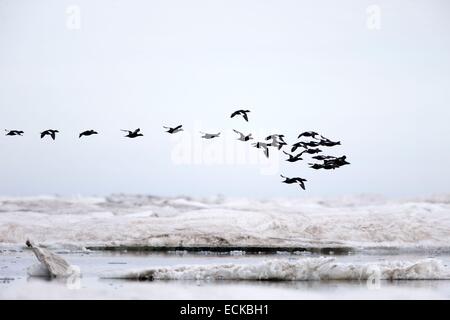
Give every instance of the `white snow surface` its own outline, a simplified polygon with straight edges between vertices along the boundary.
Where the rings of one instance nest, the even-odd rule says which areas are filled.
[[[318,258],[304,258],[296,260],[279,259],[269,260],[256,264],[236,264],[232,263],[220,265],[191,265],[153,268],[123,272],[104,277],[113,278],[143,280],[260,280],[293,281],[336,280],[373,280],[375,286],[377,280],[435,280],[450,279],[450,270],[438,259],[424,259],[413,262],[407,261],[388,261],[376,263],[359,264],[336,262],[334,258]]]
[[[195,245],[218,246],[343,247],[358,247],[417,248],[421,249],[438,248],[450,248],[450,195],[407,199],[388,199],[377,196],[357,196],[328,199],[281,198],[269,199],[226,198],[222,197],[202,198],[179,197],[175,198],[137,195],[114,195],[107,197],[63,197],[51,196],[22,198],[0,197],[0,245],[23,245],[27,239],[31,239],[37,244],[55,248],[83,248],[89,246],[183,246]]]

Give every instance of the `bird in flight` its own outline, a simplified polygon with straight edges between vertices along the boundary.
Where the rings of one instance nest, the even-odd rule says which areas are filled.
[[[298,177],[289,178],[282,175],[279,175],[286,180],[282,181],[283,183],[290,184],[298,183],[300,187],[304,190],[305,190],[305,186],[304,182],[305,182],[308,180]]]
[[[237,115],[241,115],[248,123],[248,117],[247,113],[251,112],[249,111],[251,110],[238,110],[236,111],[231,114],[231,118],[232,118]]]
[[[252,135],[251,133],[247,135],[245,135],[242,133],[234,129],[233,130],[234,132],[238,134],[239,134],[239,138],[236,140],[243,141],[248,141],[252,139],[253,139]]]
[[[164,126],[162,127],[168,130],[166,132],[170,134],[174,134],[185,130],[182,127],[182,125],[180,125],[176,127],[171,128],[173,127],[170,127]]]
[[[82,131],[79,135],[79,139],[80,138],[83,136],[89,136],[98,134],[99,133],[94,130],[87,130],[83,132]]]
[[[258,143],[251,144],[255,147],[261,149],[263,149],[264,153],[268,159],[269,155],[269,151],[268,146],[266,143],[260,142],[256,142]]]
[[[51,137],[54,141],[56,137],[56,133],[60,133],[59,132],[58,130],[48,129],[50,130],[46,130],[42,132],[41,131],[40,137],[41,135],[41,139],[45,137],[47,135],[51,136]]]
[[[124,136],[126,137],[129,138],[134,138],[139,137],[144,135],[140,132],[140,128],[139,128],[134,131],[126,130],[120,130],[124,132],[128,132],[128,134]]]
[[[211,139],[219,137],[221,133],[220,132],[216,134],[212,134],[208,133],[200,132],[202,135],[201,139],[202,138],[207,139]]]
[[[322,136],[321,135],[322,139],[319,141],[319,145],[321,146],[332,147],[337,145],[341,145],[341,142],[339,141],[335,142],[328,139]]]
[[[315,139],[316,139],[316,136],[320,135],[316,132],[312,131],[307,131],[302,133],[298,136],[298,138],[305,137],[311,137]]]
[[[22,136],[24,133],[24,131],[16,130],[4,130],[7,132],[6,135],[7,136]]]
[[[304,153],[312,154],[316,154],[321,152],[323,151],[317,148],[314,149],[306,149],[300,153],[302,155]]]
[[[289,162],[294,162],[298,161],[303,160],[301,157],[302,153],[298,154],[294,156],[293,155],[288,153],[284,151],[282,152],[290,157],[289,158],[285,160]]]
[[[272,142],[268,144],[268,146],[272,146],[278,148],[279,151],[284,145],[288,145],[287,144],[284,139],[284,135],[280,134],[274,134],[265,138],[265,140],[272,140]]]
[[[324,164],[327,165],[333,165],[337,167],[340,167],[345,165],[349,165],[350,163],[346,161],[346,157],[344,154],[344,156],[333,159],[328,160],[324,160]]]
[[[341,157],[322,156],[312,157],[318,160],[323,160],[323,164],[314,163],[316,164],[309,163],[310,167],[310,168],[318,170],[319,169],[324,169],[326,170],[335,169],[345,165],[349,165],[350,163],[346,161],[346,157],[345,155]]]
[[[337,158],[333,156],[329,156],[320,155],[316,156],[312,157],[312,158],[320,161],[327,160],[335,159]]]

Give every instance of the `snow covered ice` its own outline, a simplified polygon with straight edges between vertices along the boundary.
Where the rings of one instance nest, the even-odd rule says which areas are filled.
[[[450,269],[437,259],[425,259],[414,262],[406,261],[391,261],[379,263],[366,263],[361,264],[337,262],[334,258],[304,258],[293,261],[283,259],[269,260],[256,264],[197,265],[191,265],[155,268],[125,272],[111,275],[104,277],[141,280],[249,280],[304,281],[327,280],[367,280],[373,278],[381,280],[437,280],[450,279]]]
[[[423,250],[436,249],[447,251],[450,247],[450,195],[422,198],[391,200],[380,197],[363,196],[333,199],[270,199],[260,200],[241,198],[193,198],[185,197],[171,198],[148,196],[115,195],[107,197],[88,198],[84,197],[64,197],[0,198],[0,245],[22,245],[29,237],[37,244],[55,248],[80,249],[91,246],[137,246],[259,246],[296,247],[313,248],[317,247],[392,248]]]

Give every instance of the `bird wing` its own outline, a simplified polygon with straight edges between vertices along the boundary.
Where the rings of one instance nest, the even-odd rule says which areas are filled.
[[[305,185],[303,181],[299,181],[299,184],[302,189],[305,190]]]
[[[248,122],[248,118],[247,113],[243,113],[242,115],[244,119]]]
[[[41,140],[44,136],[45,138],[45,135],[48,133],[45,131],[43,132],[41,132]]]
[[[54,141],[56,137],[56,134],[54,131],[50,133],[51,136]]]
[[[234,129],[233,130],[233,131],[241,136],[239,137],[243,139],[244,138],[245,138],[244,134]]]
[[[262,147],[264,148],[264,152],[267,158],[269,158],[269,150],[267,146]]]
[[[284,151],[282,152],[287,155],[288,155],[291,159],[292,155]]]
[[[176,127],[175,126],[174,130],[178,130],[178,129],[182,128],[182,125],[180,125]]]
[[[240,111],[240,110],[233,112],[230,117],[231,118],[232,118],[241,112]]]
[[[134,134],[138,134],[140,132],[140,128],[136,129],[133,133]]]

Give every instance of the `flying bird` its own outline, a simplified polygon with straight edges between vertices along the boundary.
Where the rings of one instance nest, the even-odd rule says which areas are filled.
[[[300,187],[304,190],[305,190],[305,186],[304,182],[305,182],[308,180],[298,177],[289,178],[282,175],[279,175],[286,180],[282,181],[283,183],[290,184],[298,183]]]
[[[231,114],[231,118],[235,117],[237,115],[241,115],[248,123],[248,117],[247,113],[251,112],[249,111],[251,110],[238,110],[236,111]]]
[[[268,144],[268,146],[272,146],[278,148],[279,151],[283,146],[287,145],[287,144],[284,139],[284,135],[277,134],[273,134],[265,138],[265,140],[272,140],[272,142]]]
[[[293,155],[288,153],[284,151],[282,152],[290,157],[289,158],[285,160],[289,162],[294,162],[299,161],[304,159],[301,158],[301,154],[298,154],[294,156]]]
[[[315,139],[316,139],[316,136],[320,135],[316,132],[312,131],[307,131],[302,133],[298,136],[298,138],[305,137],[311,137]]]
[[[295,152],[297,149],[301,147],[302,148],[306,148],[303,144],[303,142],[298,142],[296,143],[295,143],[292,145],[291,152]]]
[[[335,165],[336,167],[340,167],[345,165],[349,165],[350,163],[346,161],[346,157],[344,154],[344,156],[333,159],[323,161],[325,165]]]
[[[310,168],[318,170],[318,169],[322,169],[329,170],[338,168],[345,165],[349,165],[350,163],[346,161],[346,156],[343,156],[338,158],[334,157],[331,157],[331,159],[323,159],[322,156],[319,160],[324,160],[324,164],[320,164],[314,163],[316,164],[309,163],[310,167]],[[317,157],[312,157],[314,158],[318,158],[319,156]]]
[[[295,152],[296,149],[301,147],[306,149],[310,147],[316,147],[320,146],[320,143],[315,141],[303,142],[305,141],[299,141],[301,142],[297,142],[292,145],[291,152]]]
[[[295,152],[298,148],[302,148],[307,149],[310,147],[316,147],[320,145],[318,142],[310,141],[311,142],[307,142],[299,141],[301,142],[297,142],[292,145],[291,152]]]
[[[310,163],[309,162],[310,168],[317,170],[320,169],[324,168],[323,167],[323,165],[322,164],[314,163],[316,164]]]
[[[94,130],[87,130],[83,132],[82,131],[79,135],[79,139],[80,138],[83,136],[89,136],[98,134],[99,133]]]
[[[337,145],[341,145],[341,142],[339,141],[331,141],[331,140],[326,138],[322,136],[319,142],[320,147],[321,146],[332,147]]]
[[[332,147],[337,145],[341,145],[341,142],[339,141],[335,142],[331,141],[321,141],[320,144],[321,146]]]
[[[320,161],[327,160],[336,159],[336,157],[332,156],[319,155],[317,156],[313,156],[312,158]]]
[[[305,150],[301,152],[301,156],[304,153],[312,154],[316,154],[322,152],[322,150],[315,148],[317,149],[305,149]]]
[[[269,151],[268,146],[266,143],[260,142],[256,142],[258,143],[251,144],[255,147],[259,149],[263,149],[264,153],[268,159],[269,155]]]
[[[144,135],[140,132],[140,128],[139,128],[134,131],[126,130],[121,130],[121,131],[129,133],[123,137],[131,138],[134,138],[139,137]]]
[[[24,133],[24,131],[16,130],[4,130],[7,132],[6,135],[7,136],[22,136]]]
[[[208,133],[200,132],[202,135],[201,139],[202,138],[207,139],[211,139],[219,137],[221,133],[220,132],[216,134],[212,134]]]
[[[242,133],[234,129],[233,130],[234,132],[238,134],[239,134],[239,138],[236,140],[243,141],[248,141],[252,139],[253,139],[252,135],[251,133],[247,135],[245,135]]]
[[[54,141],[56,137],[56,133],[60,133],[59,132],[58,130],[49,129],[44,131],[40,134],[41,139],[45,137],[47,135],[51,136],[51,137]]]
[[[178,126],[173,128],[171,127],[164,126],[162,127],[169,130],[165,131],[170,134],[174,134],[185,130],[181,127],[183,126],[181,125]]]
[[[339,167],[333,164],[320,164],[314,163],[316,164],[309,163],[310,167],[310,168],[318,170],[318,169],[322,169],[329,170],[333,169],[333,170]]]
[[[279,141],[285,142],[284,139],[285,136],[282,134],[273,134],[268,136],[264,139],[267,140],[272,140],[270,139],[275,140],[275,139],[277,140],[281,140]]]

